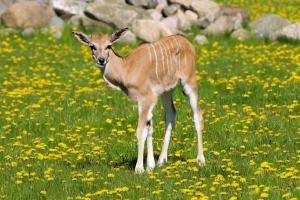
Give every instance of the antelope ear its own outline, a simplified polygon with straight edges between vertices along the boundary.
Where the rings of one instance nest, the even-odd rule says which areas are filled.
[[[115,42],[128,31],[128,30],[127,26],[126,28],[124,28],[112,34],[110,42],[113,43]]]
[[[74,31],[73,30],[72,35],[82,43],[86,45],[90,45],[91,44],[88,36],[81,32],[78,32]]]

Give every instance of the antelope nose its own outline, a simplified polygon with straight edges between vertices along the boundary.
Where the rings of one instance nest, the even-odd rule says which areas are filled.
[[[104,58],[99,58],[98,60],[100,64],[104,64],[105,60]]]

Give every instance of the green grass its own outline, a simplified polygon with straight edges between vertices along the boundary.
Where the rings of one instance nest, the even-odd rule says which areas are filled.
[[[205,122],[204,145],[207,164],[199,169],[196,164],[196,137],[187,100],[179,88],[175,92],[175,106],[177,110],[176,127],[171,140],[168,163],[163,168],[157,168],[150,174],[135,175],[134,170],[137,153],[135,130],[137,123],[137,107],[123,94],[105,86],[100,74],[91,59],[89,49],[82,46],[71,37],[70,30],[66,29],[63,38],[59,40],[40,34],[30,38],[23,38],[17,35],[1,37],[0,62],[0,199],[79,199],[89,198],[96,199],[137,198],[154,199],[189,199],[195,197],[214,199],[254,199],[263,198],[276,199],[300,197],[299,171],[300,157],[300,119],[299,99],[300,89],[300,46],[296,43],[274,42],[250,39],[243,43],[226,37],[209,37],[210,44],[203,46],[195,45],[197,53],[197,73],[201,106],[204,111]],[[164,135],[164,127],[162,106],[158,101],[154,114],[154,148],[156,160],[160,152]],[[127,54],[134,46],[116,45],[115,49],[123,55]]]

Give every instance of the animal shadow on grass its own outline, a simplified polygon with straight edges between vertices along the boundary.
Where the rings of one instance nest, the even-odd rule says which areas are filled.
[[[108,165],[118,168],[122,168],[126,170],[130,170],[131,171],[135,169],[135,166],[137,161],[137,157],[132,157],[134,158],[130,157],[131,158],[127,157],[128,158],[123,157],[122,161],[118,162],[111,163],[107,163]],[[147,155],[144,155],[144,166],[146,169],[147,163],[146,158],[147,160]],[[159,155],[155,154],[154,157],[157,162]]]

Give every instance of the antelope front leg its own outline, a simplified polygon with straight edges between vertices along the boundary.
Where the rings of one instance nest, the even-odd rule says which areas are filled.
[[[155,167],[155,163],[153,150],[152,137],[153,128],[152,125],[152,120],[150,119],[148,119],[147,124],[148,133],[147,138],[147,167],[146,171],[148,172],[153,170]]]
[[[138,173],[144,173],[143,158],[145,141],[148,135],[148,155],[147,162],[149,169],[149,170],[153,169],[155,164],[153,155],[152,138],[152,129],[151,125],[152,111],[154,103],[152,102],[139,102],[139,118],[137,132],[138,153],[137,164],[136,162],[135,172]]]

